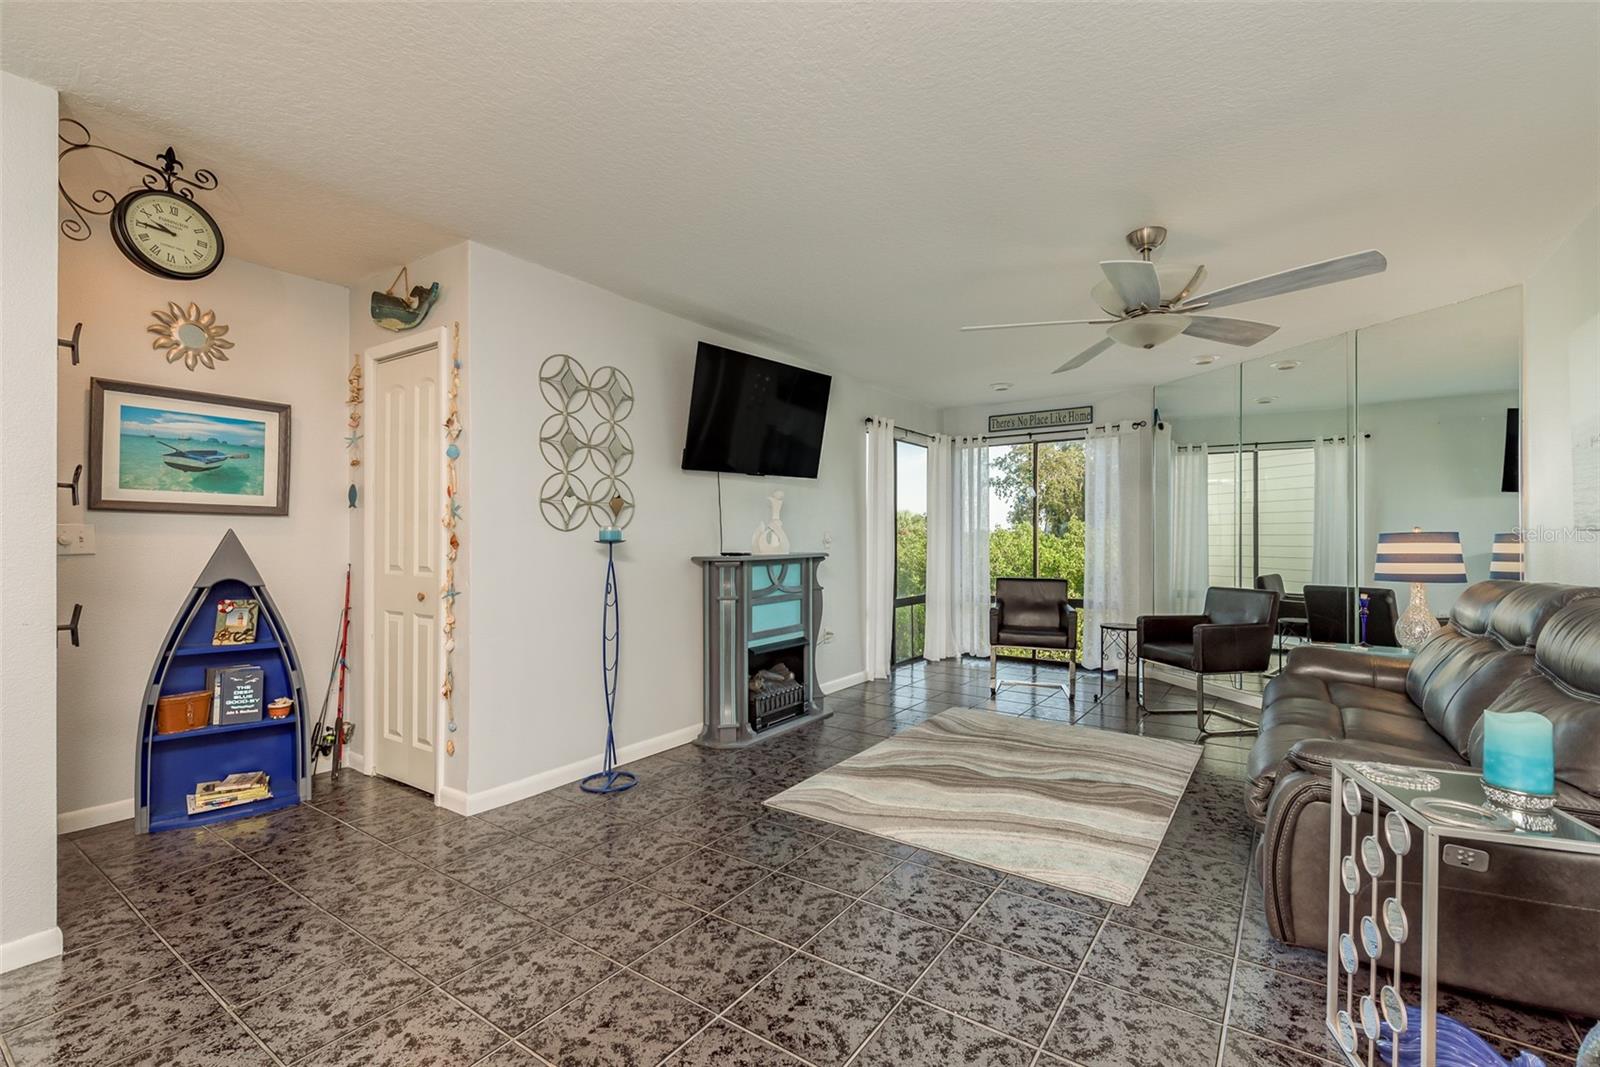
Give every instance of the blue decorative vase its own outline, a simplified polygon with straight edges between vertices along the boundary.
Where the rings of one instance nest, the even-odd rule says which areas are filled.
[[[1440,1014],[1435,1019],[1436,1048],[1435,1067],[1546,1067],[1543,1060],[1524,1050],[1508,1062],[1479,1035],[1448,1016]],[[1421,1067],[1421,1032],[1422,1020],[1420,1008],[1413,1006],[1406,1009],[1407,1026],[1400,1038],[1400,1053],[1398,1062],[1401,1067]],[[1378,1047],[1384,1064],[1392,1062],[1393,1034],[1388,1022],[1381,1023]]]
[[[1578,1053],[1575,1067],[1600,1067],[1600,1022],[1597,1023],[1584,1039]]]

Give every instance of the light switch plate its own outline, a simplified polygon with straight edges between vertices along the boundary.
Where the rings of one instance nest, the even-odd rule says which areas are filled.
[[[95,554],[95,531],[93,525],[81,524],[57,524],[57,536],[58,556]]]

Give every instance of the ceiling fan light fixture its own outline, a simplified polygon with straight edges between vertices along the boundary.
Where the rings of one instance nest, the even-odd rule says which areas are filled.
[[[1187,328],[1191,321],[1190,316],[1173,314],[1150,314],[1133,317],[1110,326],[1107,331],[1108,335],[1118,342],[1135,348],[1151,349],[1179,335]]]

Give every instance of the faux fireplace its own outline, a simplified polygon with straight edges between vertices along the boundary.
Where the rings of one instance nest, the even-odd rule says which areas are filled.
[[[704,724],[698,742],[709,747],[743,747],[796,729],[827,715],[814,673],[815,640],[822,612],[822,591],[816,575],[824,554],[790,554],[746,557],[695,557],[703,572],[704,645]]]

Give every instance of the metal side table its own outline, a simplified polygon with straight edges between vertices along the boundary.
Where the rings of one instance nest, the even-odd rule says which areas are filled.
[[[1133,677],[1133,664],[1137,630],[1137,624],[1121,622],[1104,622],[1099,624],[1100,664],[1098,703],[1104,700],[1106,694],[1105,677],[1108,643],[1114,653],[1120,647],[1122,668],[1113,687],[1113,693],[1120,687],[1126,693],[1130,692],[1129,685],[1135,683]]]
[[[1402,981],[1403,958],[1415,950],[1421,978],[1420,1067],[1436,1067],[1437,972],[1440,864],[1472,869],[1488,862],[1489,854],[1472,846],[1483,843],[1600,855],[1600,832],[1557,810],[1545,830],[1522,830],[1488,804],[1479,773],[1338,760],[1332,764],[1326,1025],[1350,1067],[1401,1063],[1400,1044],[1412,1045]],[[1421,864],[1421,915],[1414,918],[1406,913],[1401,877],[1408,861]],[[1380,1035],[1391,1041],[1391,1055],[1380,1054]],[[1355,989],[1364,977],[1365,993]]]

